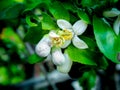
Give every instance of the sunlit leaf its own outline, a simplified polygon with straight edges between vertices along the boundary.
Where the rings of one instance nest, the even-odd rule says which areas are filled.
[[[90,50],[85,49],[81,49],[81,50],[77,48],[72,45],[71,45],[66,49],[66,53],[67,52],[69,56],[72,61],[77,62],[82,64],[91,65],[96,65],[96,63],[94,61],[92,53],[93,54]]]
[[[39,25],[35,27],[30,27],[27,32],[24,38],[25,43],[26,42],[29,42],[34,44],[38,43],[41,38],[42,38],[44,34],[48,33],[48,31],[47,30],[43,30],[41,29],[41,25]]]
[[[82,10],[78,10],[77,13],[80,18],[81,19],[87,23],[88,24],[90,24],[90,20],[88,15],[83,11]]]
[[[37,24],[31,21],[31,16],[26,16],[26,21],[28,25],[32,27],[33,26],[37,26]]]
[[[94,32],[96,41],[99,48],[102,53],[109,59],[114,62],[118,63],[119,61],[117,57],[119,52],[120,52],[120,46],[119,48],[120,44],[120,40],[119,36],[116,36],[114,30],[107,24],[102,20],[94,16],[93,20]]]
[[[70,16],[69,13],[63,6],[60,2],[54,2],[49,6],[49,10],[56,20],[57,19],[64,19],[69,21],[70,20]]]
[[[39,55],[33,54],[28,58],[28,62],[31,64],[32,64],[44,61],[46,59],[42,57],[37,56]]]
[[[45,13],[42,13],[42,16],[43,18],[41,22],[43,31],[44,30],[56,30],[57,29],[57,25],[52,18],[52,17]]]

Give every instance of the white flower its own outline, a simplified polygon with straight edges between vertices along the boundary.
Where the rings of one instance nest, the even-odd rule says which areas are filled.
[[[64,40],[65,38],[64,46],[63,44],[62,48],[66,48],[71,42],[72,40],[73,45],[78,48],[81,49],[83,49],[88,48],[87,44],[82,40],[78,37],[78,35],[82,35],[85,31],[88,25],[87,26],[87,22],[86,24],[83,20],[79,20],[76,22],[75,23],[73,26],[67,21],[62,19],[58,19],[60,20],[57,20],[57,25],[64,31],[59,33],[61,34],[59,35],[63,36]]]
[[[49,44],[49,40],[48,36],[44,36],[38,43],[35,48],[35,50],[38,56],[39,55],[41,57],[45,57],[49,55],[51,50],[51,46]]]
[[[64,73],[68,73],[69,72],[72,65],[72,61],[68,59],[68,55],[67,57],[62,53],[61,46],[63,46],[64,42],[65,44],[65,39],[64,38],[70,39],[68,38],[70,37],[64,36],[66,37],[62,36],[61,35],[59,31],[59,34],[57,34],[53,31],[52,30],[49,34],[49,38],[50,36],[52,47],[53,45],[51,56],[53,63],[57,66],[57,70],[60,72]],[[66,32],[63,33],[66,34]]]
[[[114,32],[117,34],[115,35],[119,35],[120,31],[120,11],[118,9],[114,8],[113,8],[109,11],[105,11],[103,12],[103,16],[108,17],[116,17],[117,15],[117,18],[114,22],[113,26]]]
[[[35,49],[36,53],[41,57],[46,57],[48,58],[45,59],[50,60],[50,58],[52,58],[53,63],[56,65],[60,65],[64,63],[65,62],[65,58],[63,54],[62,53],[60,46],[64,44],[62,43],[64,42],[63,38],[62,38],[54,32],[52,30],[49,34],[44,36],[39,42],[36,46]],[[47,56],[50,56],[51,53],[51,57],[49,57]]]

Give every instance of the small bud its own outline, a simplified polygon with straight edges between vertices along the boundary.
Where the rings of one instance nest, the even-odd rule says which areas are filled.
[[[69,54],[64,54],[65,58],[65,62],[61,65],[57,66],[57,70],[62,73],[67,73],[71,70],[72,64],[72,59],[71,61],[68,55]]]
[[[117,36],[118,34],[119,36],[120,30],[120,14],[115,21],[113,25],[113,28]]]
[[[108,17],[114,17],[119,15],[120,13],[120,11],[118,9],[114,8],[113,8],[109,11],[105,11],[103,12],[103,16]]]
[[[44,42],[40,42],[36,45],[35,50],[36,52],[39,56],[44,57],[48,56],[50,53],[51,47],[47,44],[49,43]]]
[[[54,64],[57,65],[61,65],[65,62],[65,58],[63,54],[62,53],[61,49],[59,48],[55,48],[54,50],[53,48],[52,55],[52,59]]]

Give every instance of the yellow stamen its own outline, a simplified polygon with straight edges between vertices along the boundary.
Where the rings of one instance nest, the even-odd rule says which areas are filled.
[[[60,36],[64,38],[66,40],[71,40],[73,36],[72,32],[68,30],[63,30],[58,32]]]
[[[65,41],[64,38],[60,37],[53,37],[52,39],[51,37],[52,45],[58,47],[59,47],[63,45]]]

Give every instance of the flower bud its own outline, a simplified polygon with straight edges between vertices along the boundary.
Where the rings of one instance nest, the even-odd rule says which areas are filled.
[[[72,60],[70,60],[68,54],[64,54],[65,58],[65,63],[61,64],[63,65],[57,66],[57,70],[60,72],[64,73],[68,73],[70,71],[72,64]]]
[[[65,58],[63,54],[62,53],[61,49],[59,48],[55,48],[54,50],[53,48],[52,55],[52,59],[54,64],[57,65],[61,65],[65,62]]]
[[[35,50],[36,52],[39,56],[44,57],[48,56],[50,53],[51,48],[48,44],[47,42],[40,42],[36,45]]]
[[[115,21],[113,25],[113,28],[117,36],[118,34],[119,36],[120,30],[120,14]]]
[[[114,17],[119,15],[120,13],[120,11],[118,9],[114,8],[113,8],[109,11],[105,11],[103,12],[103,16],[108,17]]]

